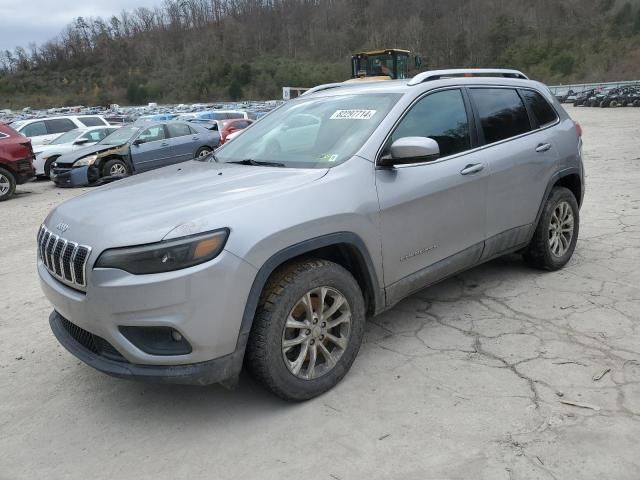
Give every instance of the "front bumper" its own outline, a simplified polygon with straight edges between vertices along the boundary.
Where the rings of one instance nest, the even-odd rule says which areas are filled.
[[[187,365],[142,365],[130,363],[123,359],[116,361],[117,356],[103,354],[102,351],[95,351],[78,341],[65,325],[65,320],[58,312],[54,311],[50,314],[49,321],[52,330],[57,339],[69,352],[88,365],[102,372],[115,377],[132,379],[162,383],[205,385],[221,382],[236,375],[241,369],[244,352],[239,349],[228,355],[213,360]]]
[[[238,341],[244,309],[256,272],[255,268],[224,249],[217,258],[204,264],[177,271],[150,275],[133,275],[118,269],[95,269],[87,271],[87,285],[85,293],[68,287],[51,275],[39,258],[38,271],[42,289],[56,311],[55,315],[65,319],[74,326],[105,342],[119,358],[113,363],[114,356],[89,350],[60,331],[52,316],[52,327],[60,342],[73,354],[90,365],[108,374],[183,383],[220,382],[219,374],[238,373],[242,361],[236,364],[237,356],[242,357],[243,349]],[[153,354],[122,332],[121,327],[156,328],[174,328],[192,347],[190,352],[182,354]],[[222,369],[214,360],[230,364]],[[203,368],[213,370],[207,374],[202,373]],[[230,366],[237,367],[237,371],[231,373]]]

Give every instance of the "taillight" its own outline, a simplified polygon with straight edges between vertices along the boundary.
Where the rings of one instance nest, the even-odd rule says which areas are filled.
[[[578,122],[574,122],[575,128],[578,135],[579,136],[581,137],[583,133],[582,127],[581,126]]]

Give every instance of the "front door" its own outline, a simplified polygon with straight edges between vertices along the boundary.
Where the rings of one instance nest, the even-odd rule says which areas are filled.
[[[472,152],[471,118],[461,89],[448,89],[431,93],[419,100],[399,123],[387,145],[400,138],[417,136],[433,138],[440,146],[440,157],[435,161],[376,170],[376,184],[380,203],[384,276],[388,303],[394,303],[416,290],[474,264],[480,258],[485,237],[488,172],[485,159],[477,152]]]
[[[141,172],[160,167],[168,163],[173,155],[170,147],[170,143],[166,136],[164,125],[160,124],[156,124],[143,130],[135,140],[143,142],[141,143],[134,141],[130,148],[132,161],[137,172]]]

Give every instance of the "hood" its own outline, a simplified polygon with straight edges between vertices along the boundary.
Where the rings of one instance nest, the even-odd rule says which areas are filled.
[[[74,150],[73,144],[67,144],[53,145],[47,144],[49,145],[41,145],[34,149],[36,155],[41,155],[53,153],[58,154],[64,154]]]
[[[86,156],[99,153],[102,154],[111,151],[119,151],[127,144],[119,145],[113,145],[95,144],[90,146],[84,147],[63,155],[58,159],[58,164],[72,164],[76,161]]]
[[[121,246],[128,246],[156,242],[166,238],[174,238],[225,227],[233,228],[234,215],[250,215],[252,203],[269,201],[270,197],[285,194],[295,195],[295,190],[324,176],[328,169],[296,169],[190,161],[137,175],[97,188],[65,202],[52,211],[45,222],[50,229],[63,222],[69,227],[64,236],[69,240],[89,245],[96,251]]]

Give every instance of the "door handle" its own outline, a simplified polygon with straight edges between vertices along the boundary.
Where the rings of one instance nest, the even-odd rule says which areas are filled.
[[[165,142],[161,143],[161,146],[168,146],[169,144],[168,142]]]
[[[547,144],[540,144],[536,147],[535,151],[539,153],[545,152],[551,149],[552,145],[549,143],[545,143]]]
[[[191,137],[193,138],[191,139],[195,141],[200,139],[199,138],[198,136],[193,136],[195,137]]]
[[[481,171],[485,168],[484,164],[480,163],[476,164],[469,164],[459,172],[463,175],[468,175],[477,173]]]

